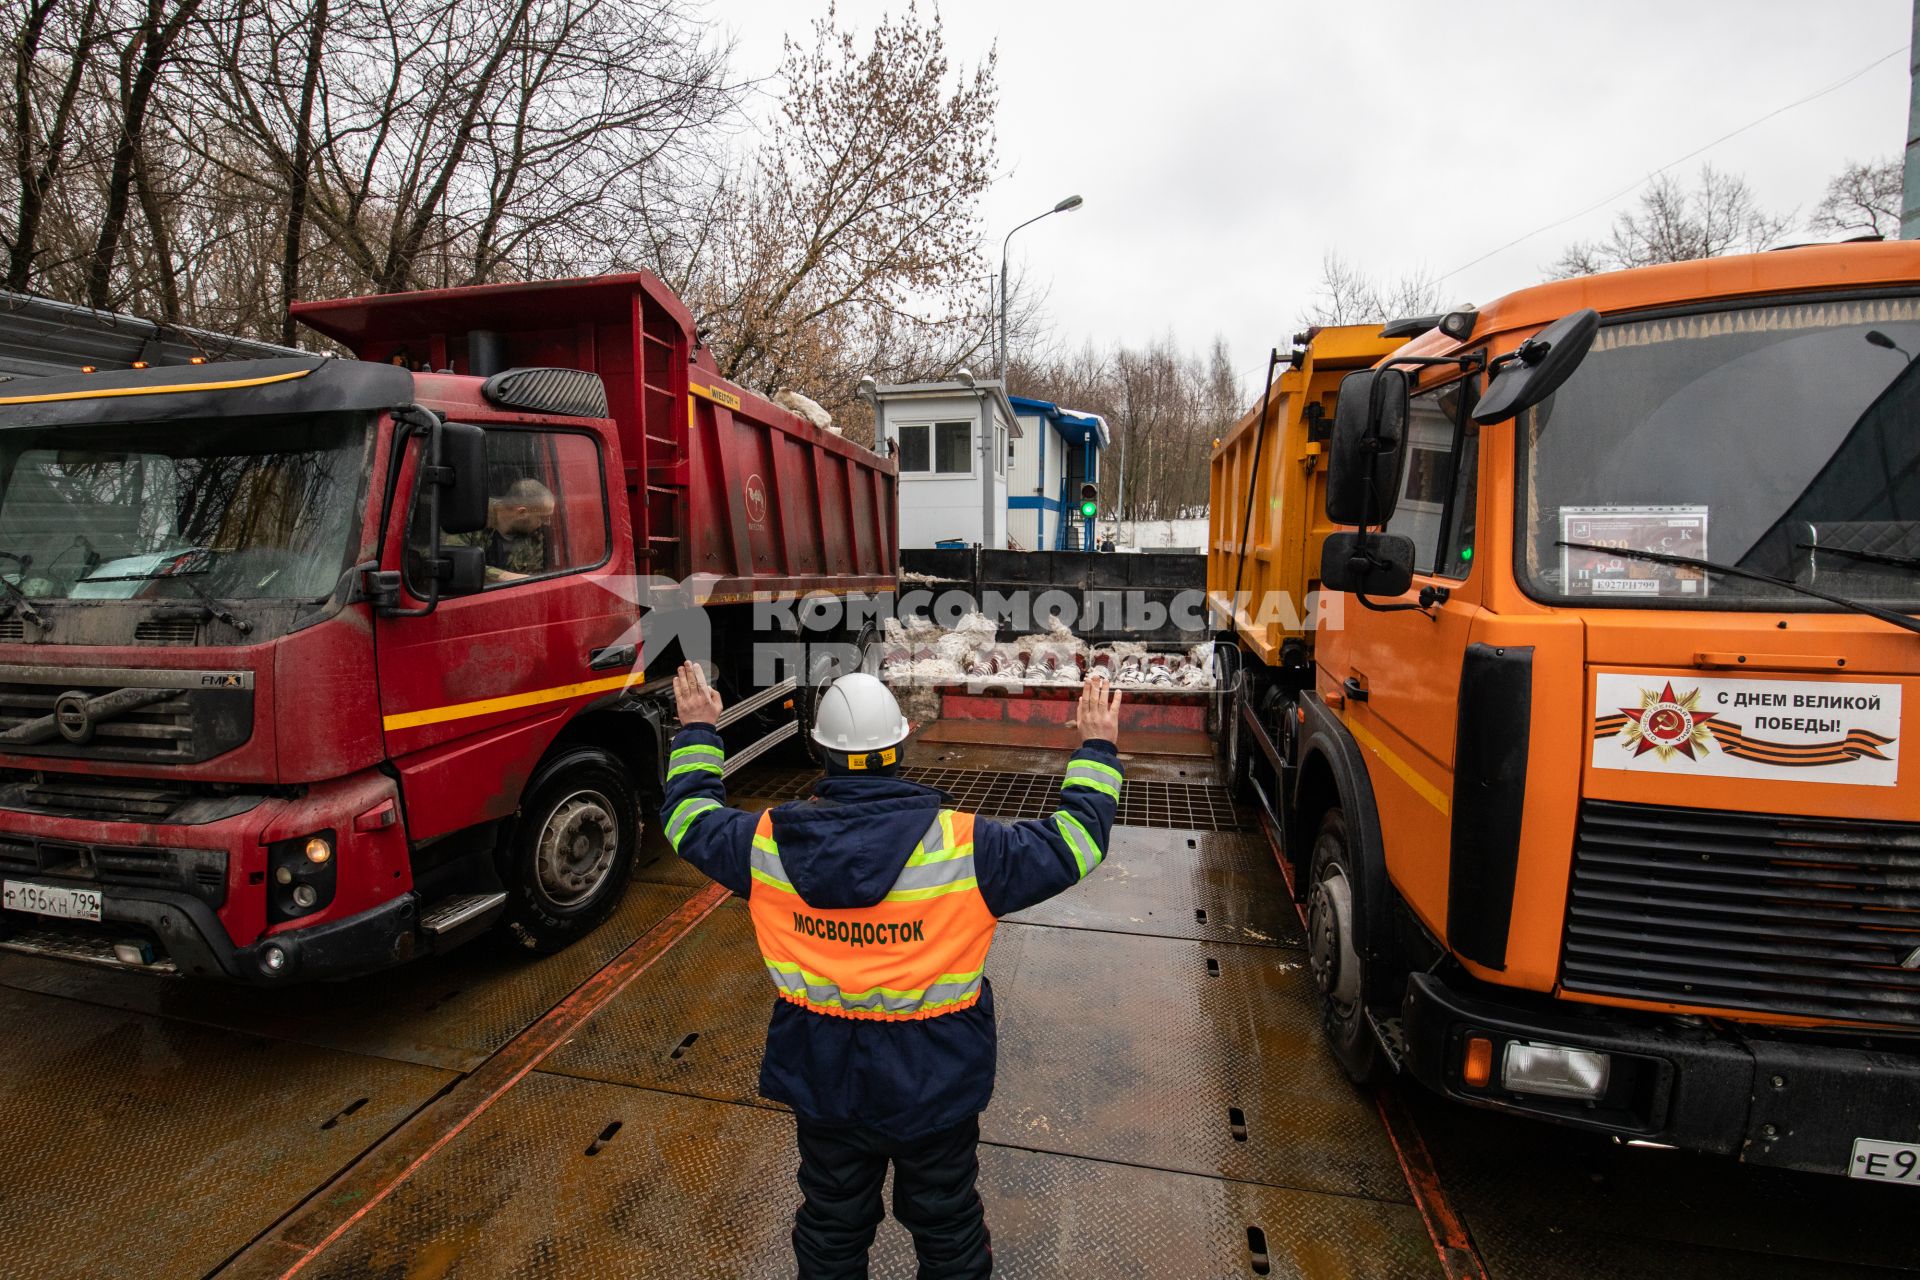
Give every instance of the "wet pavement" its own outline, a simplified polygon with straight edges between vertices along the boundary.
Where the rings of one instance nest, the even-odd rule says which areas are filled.
[[[261,992],[0,957],[0,1276],[773,1277],[788,1275],[794,1156],[791,1119],[754,1092],[770,995],[742,903],[705,898],[705,880],[655,842],[613,920],[565,954],[538,959],[486,942],[354,984]],[[998,1088],[983,1122],[982,1181],[999,1269],[1007,1277],[1420,1277],[1883,1276],[1920,1265],[1914,1192],[1631,1148],[1412,1096],[1386,1110],[1348,1084],[1321,1045],[1297,919],[1265,838],[1243,830],[1205,760],[1143,760],[1136,780],[1180,789],[1139,795],[1103,866],[1080,888],[1004,922],[989,961],[1001,1026]],[[1007,776],[961,780],[988,806],[1029,807],[1023,773],[1053,774],[1057,753],[946,746],[925,767]],[[889,1221],[875,1249],[875,1276],[912,1276],[910,1241]],[[1472,1239],[1443,1263],[1430,1228],[1436,1195]],[[1424,1188],[1398,1158],[1411,1137],[1430,1151],[1440,1186]],[[750,784],[764,796],[792,795],[804,777],[766,771]]]

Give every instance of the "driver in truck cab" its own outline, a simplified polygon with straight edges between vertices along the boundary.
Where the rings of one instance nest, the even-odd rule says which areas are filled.
[[[470,534],[443,535],[447,545],[482,546],[485,550],[486,582],[515,580],[544,573],[550,568],[547,551],[547,531],[557,509],[553,492],[538,480],[526,476],[513,481],[502,494],[490,498],[486,528]]]
[[[758,814],[725,807],[720,698],[692,662],[674,678],[678,719],[662,808],[668,838],[683,858],[746,900],[775,996],[759,1088],[795,1112],[803,1199],[792,1236],[801,1280],[849,1280],[867,1275],[867,1254],[883,1216],[882,1189],[891,1162],[894,1214],[913,1235],[922,1280],[984,1280],[992,1271],[989,1235],[977,1190],[979,1117],[992,1095],[996,1050],[992,991],[983,970],[998,919],[1056,895],[1090,874],[1104,858],[1123,780],[1116,748],[1120,694],[1090,677],[1077,708],[1083,743],[1068,762],[1055,811],[1045,818],[1004,824],[953,810],[951,795],[899,777],[909,726],[887,686],[868,674],[843,675],[821,697],[812,736],[827,773],[809,797]]]

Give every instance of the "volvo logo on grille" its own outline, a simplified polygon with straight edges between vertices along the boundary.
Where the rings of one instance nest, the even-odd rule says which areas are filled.
[[[1920,970],[1920,947],[1916,947],[1901,962],[1901,968],[1911,970]]]
[[[80,691],[69,691],[59,696],[54,703],[53,720],[60,735],[69,742],[76,745],[84,744],[92,738],[95,727],[88,694]]]

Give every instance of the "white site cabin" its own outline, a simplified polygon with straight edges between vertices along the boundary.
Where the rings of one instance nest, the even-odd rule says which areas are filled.
[[[993,550],[1008,547],[1008,473],[1010,446],[1021,432],[1018,420],[999,380],[962,378],[958,380],[872,386],[875,411],[877,448],[891,450],[899,466],[899,545],[903,548],[981,545]]]

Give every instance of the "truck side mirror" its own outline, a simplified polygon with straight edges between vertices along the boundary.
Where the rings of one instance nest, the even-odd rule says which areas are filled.
[[[1410,381],[1404,369],[1386,368],[1354,372],[1341,381],[1330,442],[1326,492],[1326,514],[1334,524],[1383,526],[1392,516],[1398,500],[1409,411]]]
[[[447,546],[440,550],[440,564],[444,566],[440,593],[443,597],[471,595],[480,592],[485,587],[485,548],[476,546]]]
[[[447,422],[438,429],[441,460],[439,526],[442,532],[452,534],[476,532],[486,527],[489,503],[484,430],[475,425]]]
[[[1408,537],[1378,533],[1339,532],[1328,536],[1323,545],[1320,577],[1323,585],[1330,589],[1366,596],[1392,597],[1403,594],[1412,586],[1414,542]]]
[[[1556,320],[1510,353],[1495,359],[1489,369],[1490,381],[1470,414],[1479,425],[1490,425],[1510,419],[1545,400],[1569,378],[1589,351],[1601,320],[1596,310],[1587,307]]]

